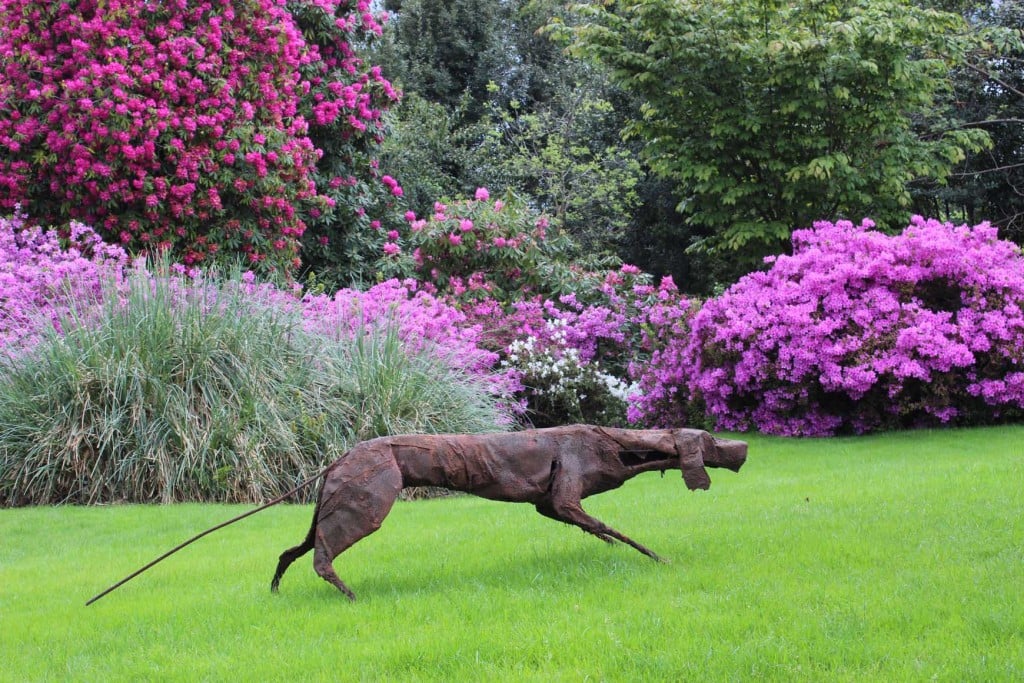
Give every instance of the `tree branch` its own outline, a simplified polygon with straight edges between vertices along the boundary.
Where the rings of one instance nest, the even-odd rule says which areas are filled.
[[[995,76],[989,71],[969,62],[964,61],[964,64],[967,68],[984,77],[998,84],[1022,98],[1024,98],[1024,92]]]
[[[975,176],[992,173],[997,173],[1016,168],[1024,167],[1024,162],[1011,164],[977,171],[961,172],[951,173],[951,177],[964,177]]]

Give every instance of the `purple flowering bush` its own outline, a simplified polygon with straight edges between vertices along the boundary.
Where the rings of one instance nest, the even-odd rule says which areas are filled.
[[[1024,404],[1024,257],[1017,245],[997,239],[996,229],[985,223],[970,228],[916,217],[900,235],[891,236],[872,230],[873,223],[823,222],[793,233],[793,255],[777,257],[768,271],[748,274],[722,296],[707,302],[692,321],[692,334],[686,352],[691,374],[690,387],[720,428],[792,435],[822,435],[928,424],[984,422],[1020,414]]]
[[[549,229],[548,221],[512,194],[493,200],[487,188],[478,188],[471,198],[435,202],[433,213],[423,219],[408,211],[404,228],[387,231],[379,263],[380,272],[406,277],[405,282],[420,290],[416,295],[433,294],[458,309],[465,318],[458,325],[471,329],[481,345],[500,357],[511,387],[518,383],[517,397],[529,420],[538,426],[584,421],[624,423],[627,389],[621,351],[629,335],[630,313],[616,287],[626,292],[635,280],[645,277],[629,266],[606,273],[587,270],[572,264],[573,241],[566,235]]]
[[[130,260],[121,246],[105,244],[91,227],[73,221],[65,230],[45,230],[30,224],[25,216],[20,214],[0,220],[0,345],[6,352],[31,348],[50,327],[62,333],[61,324],[71,312],[80,317],[93,307],[101,307],[128,275]],[[401,343],[412,353],[427,351],[462,369],[485,376],[497,366],[498,355],[487,348],[482,324],[469,322],[466,313],[425,290],[415,280],[389,280],[365,290],[343,289],[330,296],[319,294],[297,295],[294,284],[291,291],[260,281],[252,270],[243,274],[237,285],[254,306],[271,307],[300,315],[304,331],[327,340],[351,340],[357,336],[392,326]],[[175,300],[186,300],[193,288],[205,288],[203,271],[178,264],[167,266],[171,293]]]
[[[687,387],[692,370],[685,352],[685,340],[689,339],[691,319],[695,311],[694,304],[680,293],[671,277],[665,276],[656,289],[650,283],[636,289],[637,299],[634,306],[633,323],[639,332],[636,347],[629,360],[628,373],[635,386],[629,395],[627,417],[631,424],[650,427],[678,427],[694,422]]]
[[[120,247],[104,244],[99,236],[88,226],[73,222],[67,227],[67,239],[60,238],[57,231],[47,230],[28,224],[25,216],[17,214],[8,218],[0,218],[0,355],[11,355],[38,340],[39,335],[46,326],[59,326],[61,317],[66,316],[72,306],[101,300],[104,280],[110,277],[119,277],[128,262],[128,257]]]

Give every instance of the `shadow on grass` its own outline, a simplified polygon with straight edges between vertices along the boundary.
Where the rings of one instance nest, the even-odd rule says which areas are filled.
[[[418,556],[415,561],[390,563],[376,571],[362,559],[346,563],[344,554],[336,559],[336,571],[362,602],[379,598],[396,599],[430,596],[442,598],[468,590],[478,592],[501,591],[510,595],[543,592],[562,592],[587,586],[596,581],[606,583],[612,577],[630,578],[668,571],[673,565],[654,561],[621,544],[605,547],[601,541],[593,538],[594,546],[543,548],[535,541],[510,561],[508,552],[490,552],[482,546],[479,554],[463,561],[447,553],[430,558]],[[317,576],[310,564],[299,560],[288,574],[305,572],[305,577],[293,576],[290,586],[282,581],[280,597],[286,599],[289,592],[349,602],[342,594]]]

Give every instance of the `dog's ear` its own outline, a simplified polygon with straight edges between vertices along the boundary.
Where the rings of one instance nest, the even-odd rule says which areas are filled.
[[[680,467],[685,484],[691,490],[701,489],[705,490],[710,487],[710,478],[704,466],[704,454],[708,448],[714,448],[711,436],[707,432],[699,431],[691,431],[684,433],[677,433],[675,440],[675,448],[680,460]]]

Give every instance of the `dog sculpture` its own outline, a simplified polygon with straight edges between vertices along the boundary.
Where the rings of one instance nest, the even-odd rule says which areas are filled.
[[[517,432],[468,435],[409,435],[385,437],[359,443],[322,471],[269,502],[201,532],[163,554],[88,600],[90,605],[177,552],[205,536],[280,503],[324,476],[310,530],[302,543],[282,553],[270,588],[276,592],[282,575],[297,558],[314,549],[314,567],[318,574],[354,601],[355,596],[333,571],[333,560],[344,550],[379,528],[402,488],[432,486],[467,492],[493,500],[533,503],[540,514],[578,527],[610,543],[621,540],[653,559],[659,559],[652,551],[587,514],[581,507],[582,498],[616,488],[641,472],[680,469],[689,489],[707,489],[711,483],[705,467],[722,467],[738,471],[746,459],[747,446],[744,442],[717,438],[704,431],[691,429],[629,430],[580,425]]]
[[[270,587],[276,592],[283,574],[295,560],[314,549],[314,571],[354,601],[355,595],[336,574],[332,560],[355,543],[378,529],[403,488],[419,486],[442,487],[500,501],[532,503],[541,515],[576,526],[609,543],[624,542],[650,558],[659,559],[655,553],[586,513],[580,505],[583,498],[616,488],[641,472],[680,469],[688,489],[706,489],[711,485],[705,466],[739,470],[746,458],[747,446],[744,442],[717,438],[704,431],[691,429],[629,430],[583,425],[515,432],[468,435],[408,435],[383,437],[359,443],[327,468],[309,532],[302,543],[282,553]]]

